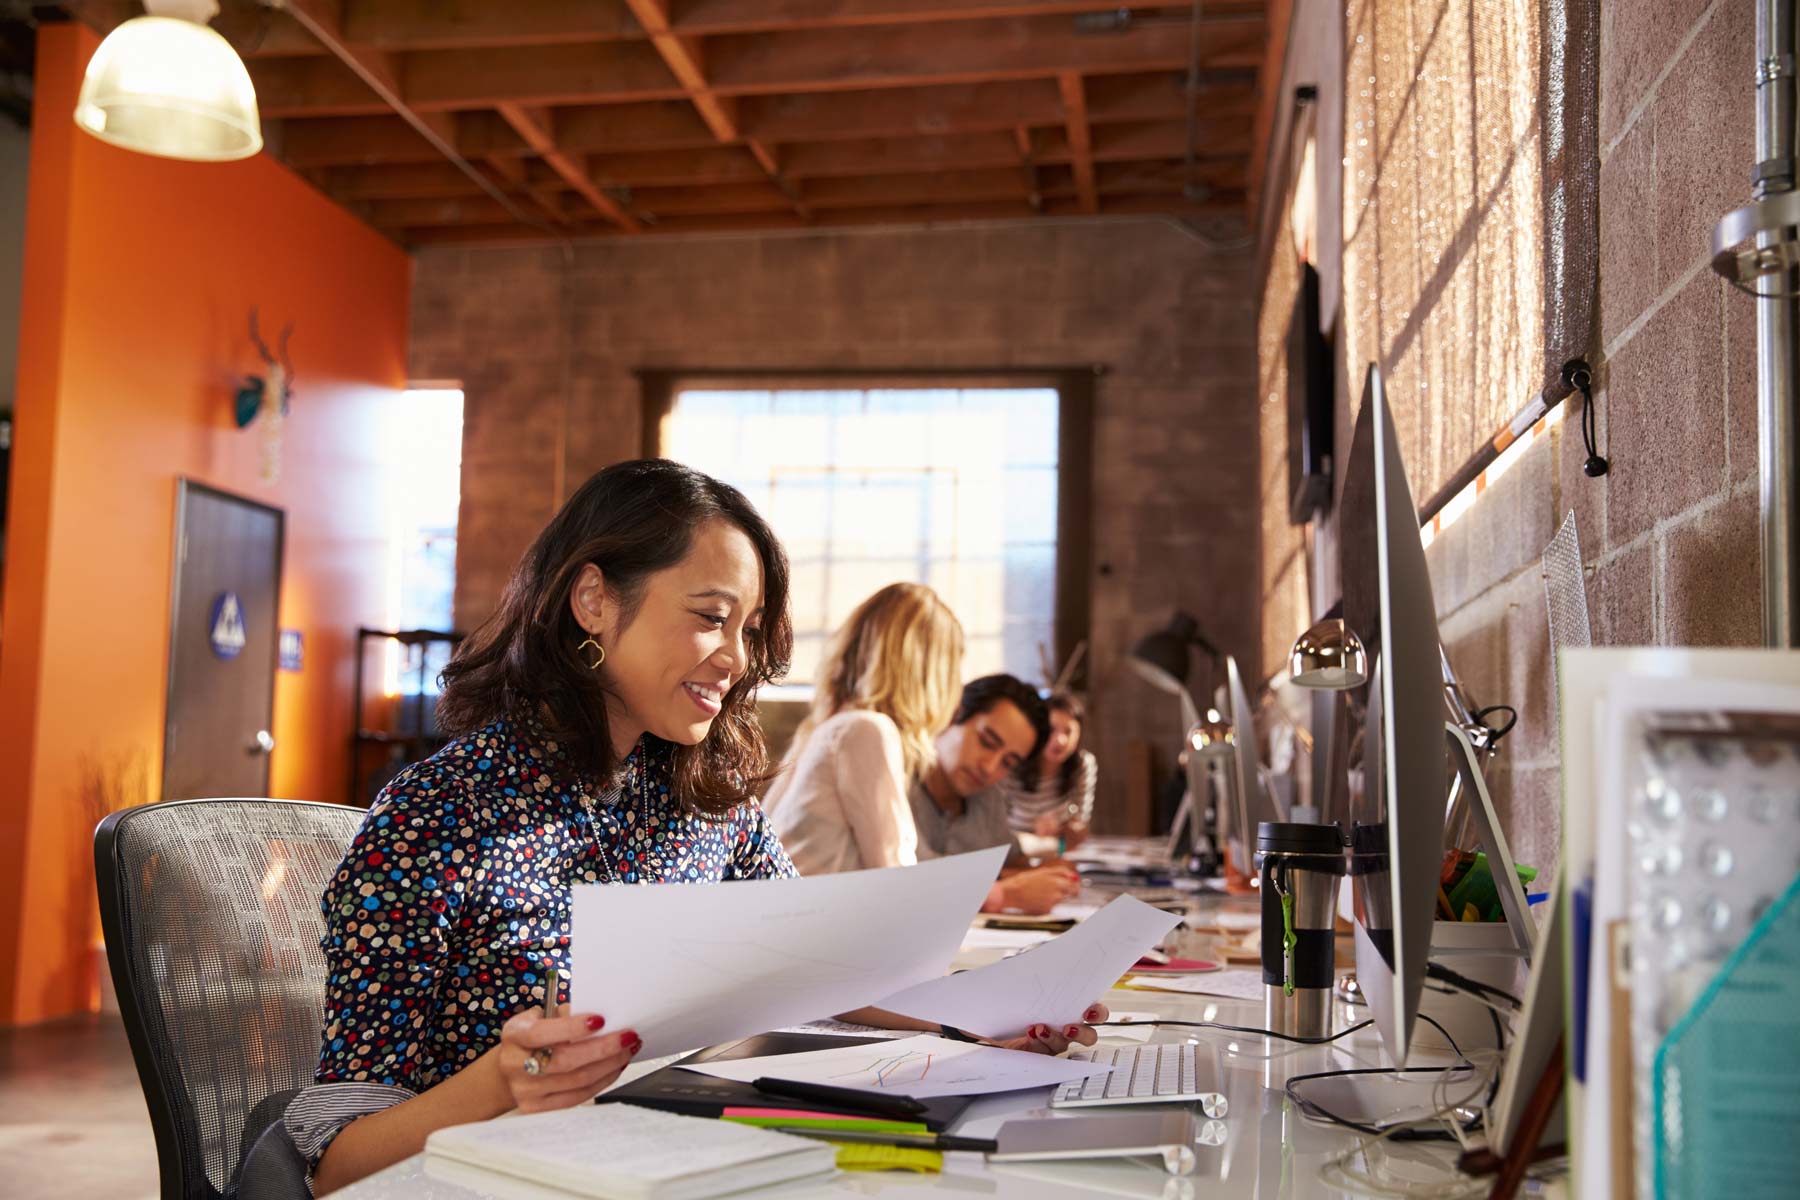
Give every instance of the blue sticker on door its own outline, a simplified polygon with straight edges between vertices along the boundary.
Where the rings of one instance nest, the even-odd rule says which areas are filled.
[[[247,642],[241,603],[236,593],[228,591],[219,594],[214,600],[209,621],[209,641],[213,652],[219,659],[230,660],[238,656]]]

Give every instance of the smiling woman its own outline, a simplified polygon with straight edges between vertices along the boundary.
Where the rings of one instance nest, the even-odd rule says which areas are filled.
[[[467,639],[445,671],[439,721],[453,739],[430,760],[410,766],[383,789],[325,892],[326,1018],[315,1085],[300,1093],[268,1136],[271,1153],[305,1158],[318,1196],[417,1152],[432,1130],[518,1111],[546,1111],[584,1102],[612,1083],[643,1044],[631,1029],[608,1028],[604,1012],[544,1016],[568,1000],[546,992],[570,965],[571,885],[701,882],[792,877],[796,871],[753,797],[770,775],[753,703],[757,687],[784,672],[791,644],[786,556],[770,528],[738,490],[665,459],[617,464],[587,481],[541,533],[516,568],[497,613]],[[1095,1037],[1088,1027],[1035,1027],[1009,1045],[1052,1052]],[[917,1030],[921,1023],[863,1008],[852,1019]]]
[[[496,613],[469,637],[445,672],[438,722],[450,733],[467,733],[521,711],[533,714],[585,772],[606,780],[646,732],[673,746],[675,785],[688,804],[707,813],[724,813],[756,793],[768,777],[768,762],[752,701],[756,688],[785,673],[792,643],[786,555],[766,522],[736,489],[669,460],[644,460],[611,467],[589,479],[542,532],[519,564]]]

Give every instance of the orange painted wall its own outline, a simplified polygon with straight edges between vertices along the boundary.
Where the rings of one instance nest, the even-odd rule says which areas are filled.
[[[410,267],[406,255],[266,156],[223,166],[177,163],[120,151],[77,131],[70,116],[95,35],[77,24],[43,26],[38,50],[9,545],[0,656],[0,1022],[24,1023],[88,1007],[93,990],[91,824],[80,793],[83,762],[118,762],[133,749],[147,756],[151,788],[160,786],[176,478],[183,475],[285,509],[288,522],[280,623],[306,635],[305,670],[278,676],[271,792],[278,797],[345,799],[355,626],[383,622],[385,537],[381,470],[386,402],[404,385]],[[278,486],[258,482],[258,427],[237,431],[229,413],[235,381],[261,367],[245,331],[249,308],[259,304],[267,337],[291,320],[296,386]]]

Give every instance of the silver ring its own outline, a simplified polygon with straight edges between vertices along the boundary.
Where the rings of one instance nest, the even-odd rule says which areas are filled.
[[[540,1075],[551,1059],[551,1050],[547,1048],[540,1048],[529,1055],[523,1064],[523,1068],[526,1073],[533,1076]]]

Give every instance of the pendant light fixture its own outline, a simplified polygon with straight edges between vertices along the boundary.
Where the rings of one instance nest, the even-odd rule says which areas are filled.
[[[246,66],[227,41],[206,23],[218,12],[217,0],[146,0],[147,15],[124,22],[104,39],[89,62],[75,112],[76,124],[102,140],[123,148],[160,157],[201,162],[231,161],[256,155],[263,144],[254,89]]]

